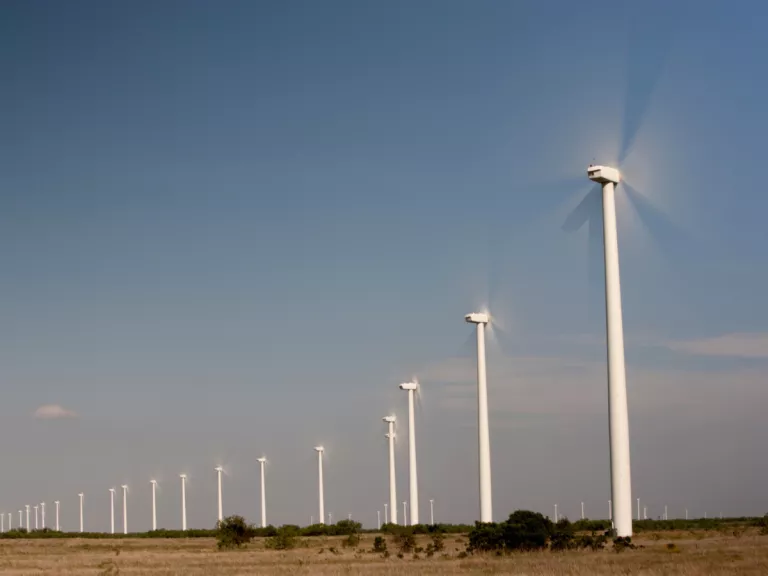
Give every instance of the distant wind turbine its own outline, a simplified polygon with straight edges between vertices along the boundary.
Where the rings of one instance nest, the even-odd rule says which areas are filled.
[[[222,493],[222,479],[223,467],[218,465],[215,469],[218,476],[218,521],[221,522],[223,521],[223,516]]]
[[[38,511],[39,507],[38,505],[34,505],[33,508],[34,508],[35,518],[35,530],[38,530]]]
[[[78,494],[79,498],[80,525],[80,533],[83,533],[84,529],[84,512],[83,508],[84,500],[84,492],[83,494],[82,492]]]
[[[110,526],[111,534],[115,534],[115,523],[114,504],[115,488],[109,488],[110,496],[110,512],[111,510],[110,519]]]
[[[473,313],[465,315],[465,322],[477,324],[477,372],[478,394],[478,435],[479,457],[479,488],[480,522],[492,522],[492,491],[488,408],[485,339],[485,328],[490,320],[489,315],[485,313]]]
[[[324,446],[316,446],[315,449],[318,455],[318,494],[319,514],[320,524],[323,524],[325,516],[324,511],[324,497],[323,474],[323,460]]]
[[[409,414],[409,477],[410,499],[410,525],[419,525],[419,520],[418,482],[417,473],[416,448],[415,437],[414,393],[418,390],[418,383],[414,381],[400,384],[400,389],[408,392]]]
[[[59,517],[60,505],[60,501],[55,501],[56,513],[56,517],[55,515],[56,520],[55,524],[56,528],[55,528],[57,532],[60,531]]]
[[[46,525],[45,520],[45,502],[41,502],[40,506],[41,508],[41,529],[45,529]]]
[[[156,499],[156,495],[157,481],[154,479],[150,480],[152,495],[152,530],[155,531],[157,530],[157,522]]]
[[[265,480],[265,470],[266,458],[261,456],[258,460],[260,467],[260,472],[261,484],[260,488],[261,504],[261,522],[262,528],[266,528],[266,503]]]
[[[187,525],[186,502],[186,484],[187,474],[180,474],[181,484],[182,508],[182,530],[185,531],[187,530]]]
[[[128,485],[123,485],[121,486],[123,493],[123,533],[128,535],[127,520],[127,499]]]
[[[435,525],[434,516],[434,499],[430,499],[429,501],[430,505],[430,525],[434,526]]]
[[[396,487],[395,452],[395,432],[394,428],[396,420],[394,415],[383,417],[383,421],[387,423],[389,432],[385,435],[388,440],[389,472],[389,502],[392,512],[391,522],[397,525],[397,510]],[[386,508],[385,510],[385,518],[386,516]]]

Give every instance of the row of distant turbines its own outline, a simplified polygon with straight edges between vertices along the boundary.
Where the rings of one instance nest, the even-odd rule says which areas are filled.
[[[612,523],[618,537],[632,536],[632,509],[629,436],[621,298],[615,200],[615,187],[620,183],[620,174],[616,168],[590,165],[587,171],[588,178],[602,185],[603,231],[604,249],[608,380],[608,412],[609,420]],[[486,369],[485,328],[492,320],[487,313],[479,312],[466,315],[465,321],[477,325],[478,442],[479,458],[479,518],[481,522],[493,522],[490,442]],[[409,502],[404,503],[404,523],[406,510],[410,507],[410,524],[419,524],[419,502],[416,455],[414,403],[414,394],[418,389],[418,382],[401,383],[400,388],[408,393],[409,485]],[[384,421],[388,424],[390,493],[389,508],[392,523],[397,523],[397,505],[394,452],[395,430],[395,416],[385,416]],[[323,446],[317,446],[318,464],[318,510],[320,523],[324,523]],[[264,473],[264,458],[261,462],[261,523],[266,526]],[[127,534],[127,486],[123,484],[123,531]],[[218,519],[222,519],[221,467],[217,467],[218,477]],[[186,530],[185,476],[181,474],[182,486],[182,525]],[[114,499],[115,489],[111,487],[111,529],[114,534]],[[153,480],[153,529],[156,529],[155,483]],[[83,529],[83,495],[80,493],[80,528]],[[27,528],[29,528],[29,506],[27,506]],[[58,505],[57,501],[57,528],[58,524]]]

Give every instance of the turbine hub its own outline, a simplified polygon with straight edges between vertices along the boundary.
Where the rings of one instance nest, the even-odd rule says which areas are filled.
[[[620,181],[620,172],[615,168],[600,165],[594,166],[588,166],[587,175],[590,180],[603,184],[609,183],[618,184]]]
[[[485,313],[470,313],[465,316],[465,321],[469,323],[480,324],[488,324],[490,320],[489,315]]]

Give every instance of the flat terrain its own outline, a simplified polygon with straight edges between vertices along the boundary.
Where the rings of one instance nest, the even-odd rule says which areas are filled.
[[[714,532],[668,532],[640,535],[635,542],[645,547],[616,554],[609,548],[600,552],[575,551],[562,553],[547,552],[519,554],[504,557],[472,556],[462,559],[456,557],[465,547],[466,537],[447,535],[445,550],[430,559],[414,559],[412,553],[399,560],[394,553],[387,559],[370,552],[374,537],[366,535],[357,550],[344,549],[337,538],[314,538],[304,541],[305,547],[284,552],[265,550],[261,539],[241,550],[218,552],[212,539],[170,539],[82,540],[78,539],[0,540],[0,572],[3,576],[41,574],[82,575],[262,575],[311,574],[326,575],[446,575],[459,574],[570,575],[575,576],[629,574],[656,575],[768,575],[768,537],[751,530],[738,536]],[[429,541],[423,536],[418,545],[425,545]],[[676,549],[668,550],[669,543],[674,543]],[[395,546],[388,541],[390,551]]]

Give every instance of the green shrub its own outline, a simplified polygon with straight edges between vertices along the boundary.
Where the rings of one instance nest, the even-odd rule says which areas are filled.
[[[613,548],[615,552],[619,553],[625,550],[630,549],[634,549],[635,545],[631,541],[631,537],[618,537],[614,539],[613,544]]]
[[[269,549],[280,550],[286,550],[295,548],[297,544],[297,536],[299,535],[299,531],[298,527],[290,525],[285,525],[278,529],[277,529],[275,534],[267,539],[264,546]]]
[[[575,546],[575,533],[572,524],[565,518],[564,518],[555,524],[552,530],[550,538],[550,549],[553,551],[562,551],[570,549]]]
[[[240,516],[232,515],[217,523],[217,529],[216,533],[217,545],[218,549],[227,549],[238,548],[250,542],[254,536],[254,530],[253,526],[247,524],[244,518]]]
[[[374,540],[373,548],[373,552],[378,553],[383,553],[387,551],[387,544],[384,538],[380,536],[376,536]]]

